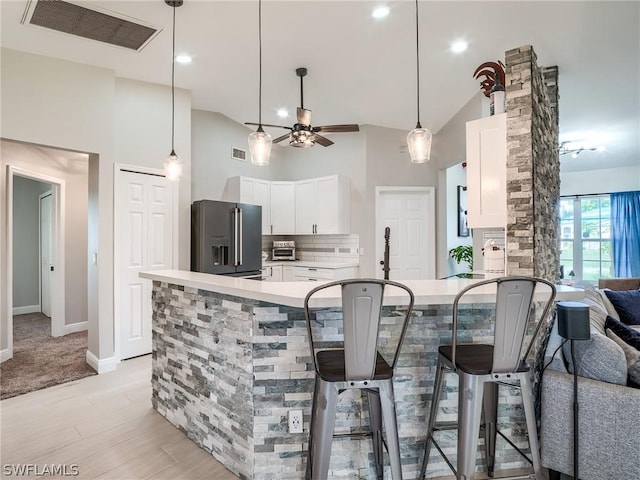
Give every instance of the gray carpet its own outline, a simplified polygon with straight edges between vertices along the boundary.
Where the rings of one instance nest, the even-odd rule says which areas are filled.
[[[51,337],[50,319],[41,313],[35,313],[14,316],[14,349],[13,358],[0,365],[0,399],[5,399],[51,386],[68,382],[96,374],[94,370],[86,364],[87,338],[87,331],[74,333],[56,338]]]

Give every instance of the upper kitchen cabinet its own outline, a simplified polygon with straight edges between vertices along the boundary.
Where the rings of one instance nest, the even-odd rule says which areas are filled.
[[[295,182],[295,197],[296,201],[295,216],[295,224],[296,234],[350,234],[350,191],[349,180],[345,177],[337,175],[316,178]]]
[[[271,220],[270,229],[264,230],[262,234],[296,234],[296,229],[295,221],[296,215],[295,183],[286,181],[271,181],[270,186]]]
[[[504,113],[467,122],[466,127],[467,183],[467,220],[469,228],[484,228],[505,227],[507,220],[506,191],[506,173],[507,145],[506,124],[507,114]]]
[[[271,181],[240,176],[228,178],[222,200],[236,202],[258,205],[262,206],[262,234],[269,234],[271,230],[270,207],[271,199],[270,186]]]

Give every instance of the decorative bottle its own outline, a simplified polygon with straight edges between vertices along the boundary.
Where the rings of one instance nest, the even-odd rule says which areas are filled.
[[[504,86],[500,82],[500,77],[497,71],[494,76],[494,84],[490,92],[490,115],[505,113],[505,90]]]

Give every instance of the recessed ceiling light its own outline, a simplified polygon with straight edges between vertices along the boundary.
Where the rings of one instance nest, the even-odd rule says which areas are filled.
[[[177,62],[181,64],[188,64],[192,62],[192,57],[188,55],[184,54],[180,54],[182,55],[177,55],[175,59],[176,61]]]
[[[278,109],[277,114],[280,118],[285,118],[289,116],[287,109],[283,108],[279,108],[281,109]]]
[[[387,6],[382,6],[375,8],[372,12],[372,17],[378,19],[380,19],[386,17],[390,12],[390,8]]]
[[[467,49],[468,45],[467,41],[462,40],[458,40],[451,45],[451,51],[455,53],[459,53],[463,52]]]

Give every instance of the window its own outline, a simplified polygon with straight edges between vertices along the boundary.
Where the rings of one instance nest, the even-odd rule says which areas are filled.
[[[613,278],[613,268],[611,250],[610,211],[610,199],[609,195],[563,198],[560,202],[560,263],[564,272],[564,278],[571,278],[571,272],[575,280],[596,281],[600,278]]]

